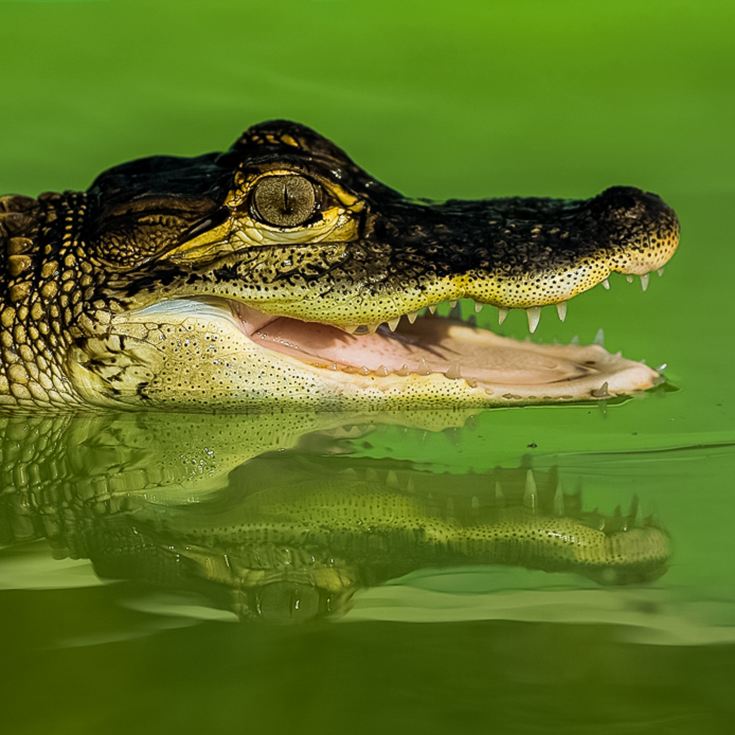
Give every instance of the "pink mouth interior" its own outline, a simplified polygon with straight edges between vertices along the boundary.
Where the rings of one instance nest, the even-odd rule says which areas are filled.
[[[459,378],[484,384],[519,385],[539,385],[573,380],[597,372],[594,366],[600,354],[589,355],[590,347],[542,345],[514,340],[446,318],[420,318],[413,326],[404,319],[395,333],[382,325],[376,333],[352,335],[330,325],[307,322],[285,317],[275,317],[241,306],[237,314],[244,331],[252,340],[273,351],[292,356],[319,367],[383,376],[393,373],[401,375],[440,373],[452,378]]]

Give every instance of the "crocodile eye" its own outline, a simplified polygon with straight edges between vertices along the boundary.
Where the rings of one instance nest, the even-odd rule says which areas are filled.
[[[302,224],[312,217],[317,207],[317,192],[314,184],[306,178],[298,175],[276,175],[261,178],[255,186],[252,196],[252,203],[253,213],[264,222],[271,225],[287,227],[292,227]]]

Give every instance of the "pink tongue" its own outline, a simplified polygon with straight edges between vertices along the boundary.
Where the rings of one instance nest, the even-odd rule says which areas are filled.
[[[423,374],[434,372],[486,382],[512,383],[521,381],[528,384],[544,383],[578,376],[586,371],[575,362],[555,355],[540,354],[532,349],[524,349],[523,343],[508,347],[509,341],[486,330],[477,329],[444,319],[423,319],[411,326],[403,322],[398,333],[390,333],[384,326],[376,334],[350,335],[334,327],[280,317],[262,326],[244,325],[253,340],[272,350],[291,355],[323,367],[351,368],[378,372],[384,369],[389,372],[405,371]]]

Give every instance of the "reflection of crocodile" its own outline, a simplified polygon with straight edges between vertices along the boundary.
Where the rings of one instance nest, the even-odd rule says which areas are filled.
[[[378,461],[332,457],[328,459],[285,453],[264,455],[238,468],[227,488],[212,479],[236,466],[236,434],[221,431],[198,441],[189,428],[188,450],[178,455],[168,452],[164,431],[158,431],[158,446],[147,447],[162,459],[157,466],[138,462],[152,436],[121,441],[121,423],[95,424],[95,432],[77,430],[64,451],[64,436],[59,436],[32,462],[18,437],[8,433],[4,447],[5,493],[0,498],[0,542],[7,544],[46,536],[56,556],[89,557],[101,577],[140,579],[161,586],[200,591],[216,604],[233,609],[243,618],[298,619],[344,612],[354,591],[421,568],[478,564],[509,564],[550,571],[576,572],[607,584],[651,581],[665,571],[670,552],[668,536],[654,524],[637,521],[635,509],[608,517],[582,510],[579,494],[564,494],[554,472],[533,472],[526,467],[496,470],[486,475],[436,475]],[[191,448],[202,448],[213,464],[203,472]],[[91,439],[87,446],[75,443],[82,432]],[[117,446],[99,439],[105,433],[119,442]],[[31,437],[31,446],[41,446],[37,435]]]
[[[227,153],[190,158],[155,157],[122,165],[103,173],[86,193],[47,194],[35,199],[11,196],[0,200],[0,405],[49,408],[89,403],[104,406],[267,407],[275,402],[309,408],[463,405],[467,406],[598,398],[648,388],[659,378],[655,371],[594,346],[524,344],[449,318],[426,318],[420,311],[462,298],[499,307],[501,322],[509,308],[527,309],[531,332],[537,326],[541,307],[554,304],[563,319],[567,300],[618,273],[641,276],[643,283],[671,257],[679,242],[677,217],[657,196],[627,187],[614,187],[589,200],[516,198],[431,204],[409,200],[370,177],[329,141],[300,125],[273,121],[247,130]]]

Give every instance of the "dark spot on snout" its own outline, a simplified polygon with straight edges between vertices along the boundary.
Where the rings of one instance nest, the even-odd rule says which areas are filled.
[[[644,219],[656,221],[662,214],[670,212],[668,207],[658,195],[634,187],[624,186],[615,186],[607,189],[591,201],[591,205],[596,215],[612,220],[637,220]]]

